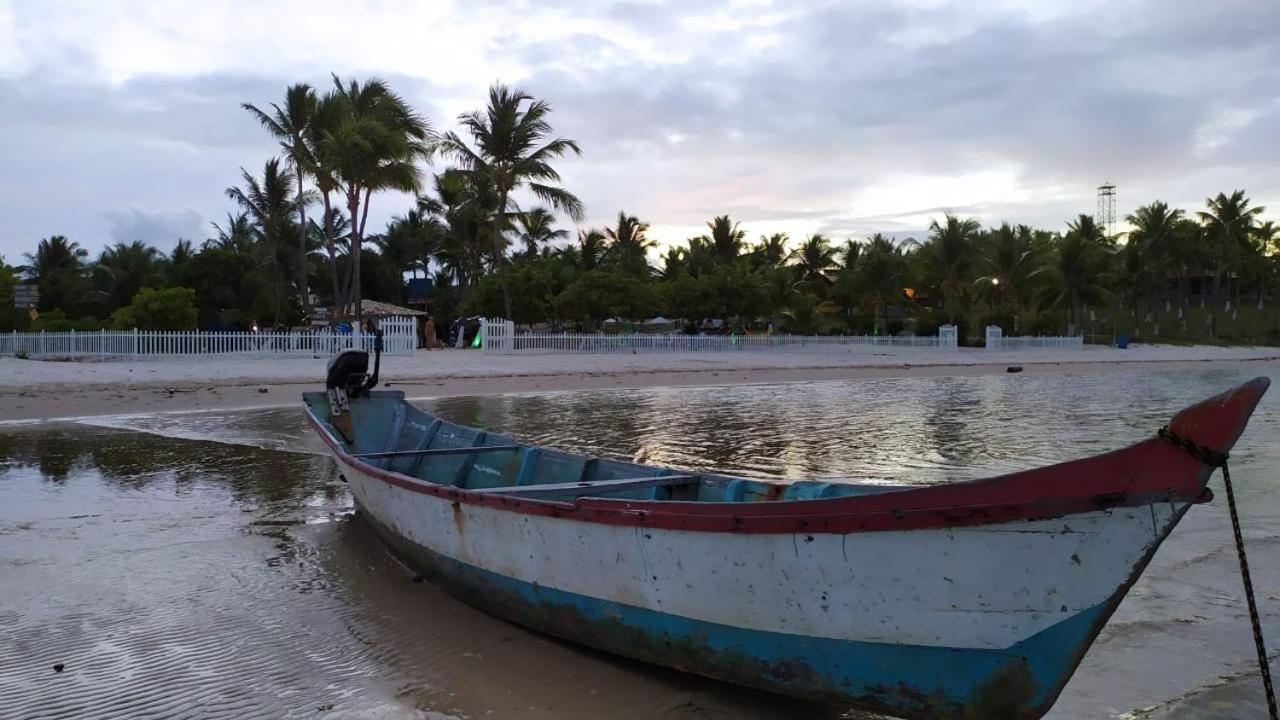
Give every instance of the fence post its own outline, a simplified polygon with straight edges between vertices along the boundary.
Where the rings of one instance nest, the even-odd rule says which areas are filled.
[[[1001,349],[1002,341],[1002,328],[997,325],[988,325],[985,329],[986,338],[985,339],[985,345],[987,350],[996,350]]]
[[[945,324],[938,327],[938,343],[940,348],[958,348],[958,334],[957,327],[953,324]]]
[[[135,327],[132,332],[132,356],[136,358],[139,354],[139,336],[138,329]]]

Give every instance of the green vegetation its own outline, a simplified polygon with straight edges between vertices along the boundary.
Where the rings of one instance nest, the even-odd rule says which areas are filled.
[[[174,287],[160,290],[145,288],[135,295],[130,304],[115,311],[110,318],[110,325],[113,329],[122,330],[135,328],[141,330],[195,330],[197,320],[197,311],[195,301],[195,292],[188,288]]]
[[[233,209],[200,246],[182,239],[168,256],[140,242],[111,244],[93,261],[80,245],[56,234],[41,241],[20,270],[0,264],[0,330],[111,327],[241,329],[299,324],[311,298],[359,317],[361,298],[406,304],[405,275],[430,277],[435,283],[431,306],[440,327],[457,315],[506,316],[521,324],[597,330],[610,318],[638,320],[658,314],[683,320],[689,331],[712,324],[725,330],[813,333],[934,333],[941,323],[958,323],[962,337],[979,335],[984,324],[1000,324],[1007,334],[1083,334],[1100,341],[1118,335],[1175,342],[1273,342],[1280,338],[1280,316],[1267,307],[1276,301],[1279,233],[1241,189],[1211,196],[1200,210],[1181,210],[1155,200],[1124,218],[1131,231],[1113,238],[1085,214],[1053,230],[1006,224],[993,227],[950,213],[935,219],[922,238],[831,238],[819,233],[794,241],[782,232],[754,240],[727,214],[709,219],[703,233],[658,253],[645,218],[622,210],[610,227],[567,230],[557,220],[582,221],[584,207],[563,185],[556,164],[582,151],[575,141],[554,134],[549,103],[498,83],[490,89],[486,108],[459,116],[460,133],[440,134],[382,81],[334,80],[327,92],[300,83],[287,88],[281,104],[243,106],[279,144],[281,153],[225,191]],[[370,205],[386,190],[415,196],[413,208],[374,233],[367,228]],[[16,272],[40,286],[40,317],[34,323],[11,301]],[[437,155],[452,165],[424,176],[424,164]]]

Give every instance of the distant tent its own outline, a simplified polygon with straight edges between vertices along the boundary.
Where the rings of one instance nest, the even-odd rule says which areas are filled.
[[[667,325],[672,323],[673,321],[667,319],[659,315],[659,316],[645,320],[643,324],[648,325]]]

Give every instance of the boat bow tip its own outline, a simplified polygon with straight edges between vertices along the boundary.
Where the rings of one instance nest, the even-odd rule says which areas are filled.
[[[1198,444],[1220,453],[1227,453],[1243,432],[1251,415],[1270,385],[1270,380],[1265,377],[1256,377],[1240,386],[1191,406],[1179,412],[1170,423],[1170,428],[1173,432]]]

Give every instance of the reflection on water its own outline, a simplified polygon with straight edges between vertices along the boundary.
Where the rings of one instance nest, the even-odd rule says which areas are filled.
[[[29,717],[830,717],[836,712],[580,650],[494,620],[408,578],[351,512],[351,498],[297,409],[124,417],[75,424],[11,427],[0,432],[0,717]],[[763,477],[853,477],[927,484],[1018,469],[1112,448],[1149,435],[1176,409],[1246,378],[1234,372],[1115,375],[1101,377],[1011,376],[564,393],[434,400],[423,404],[452,420],[508,432],[533,442],[614,457]],[[1255,678],[1246,677],[1253,653],[1221,502],[1194,509],[1164,547],[1083,664],[1050,717],[1112,717],[1152,705],[1151,717],[1244,718],[1264,716]],[[1268,397],[1232,458],[1264,609],[1272,628],[1280,631],[1280,447],[1275,443],[1280,397]]]

